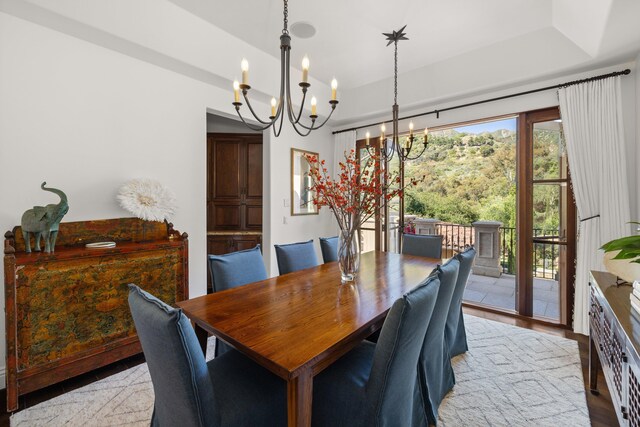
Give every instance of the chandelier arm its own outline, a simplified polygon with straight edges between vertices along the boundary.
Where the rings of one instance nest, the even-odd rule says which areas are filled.
[[[269,128],[272,124],[272,123],[267,124],[269,125],[264,126],[260,126],[251,124],[247,122],[241,114],[238,107],[238,109],[236,109],[238,115],[241,120],[246,126],[252,130],[257,131],[263,131]]]
[[[247,95],[248,91],[243,89],[242,93],[248,107],[255,120],[263,124],[269,124],[273,123],[273,120],[267,121],[265,121],[259,118],[252,107]]]
[[[408,160],[410,161],[415,160],[421,157],[424,152],[425,152],[427,147],[425,145],[420,152],[420,153],[414,156],[410,156],[410,149],[408,153],[401,156],[402,160],[404,161]]]
[[[299,123],[297,124],[292,122],[292,126],[294,129],[299,135],[304,137],[309,135],[312,131],[317,129],[319,128],[314,127],[313,122],[314,124],[314,120],[313,119],[311,127],[307,127]],[[301,127],[308,130],[306,133],[301,132],[298,128],[299,125]]]
[[[388,139],[386,138],[385,137],[384,146],[380,148],[380,151],[381,157],[387,161],[392,161],[390,160],[394,157],[395,149],[395,144],[394,146],[393,141],[392,139],[392,144],[390,149],[387,149],[387,143]]]
[[[284,104],[285,100],[284,96],[285,74],[285,61],[287,45],[281,36],[281,61],[280,84],[280,89],[276,119],[274,120],[273,132],[275,137],[279,137],[281,133],[284,121]],[[279,126],[275,121],[278,117],[280,120]]]
[[[287,112],[289,120],[293,126],[299,122],[295,118],[295,114],[293,113],[290,86],[290,53],[289,48],[286,52],[285,57],[285,81],[284,88],[287,106]]]
[[[273,126],[273,129],[275,137],[279,137],[281,133],[284,121],[284,115],[283,113],[280,117],[280,123],[278,127],[278,129],[276,132],[276,125]]]
[[[307,91],[305,87],[303,90],[303,95],[299,110],[297,117],[294,116],[295,122],[297,124],[298,124],[302,116],[303,111],[304,107],[304,103],[306,99],[306,95]]]
[[[315,130],[320,128],[326,124],[331,117],[336,108],[332,108],[329,114],[325,120],[320,125],[316,126],[315,125],[315,118],[312,123],[311,127],[309,127],[300,122],[301,123],[294,123],[305,129],[310,130]]]

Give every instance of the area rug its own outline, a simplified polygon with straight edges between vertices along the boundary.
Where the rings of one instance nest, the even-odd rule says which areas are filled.
[[[470,352],[453,359],[456,381],[454,389],[441,403],[439,425],[446,427],[465,426],[590,426],[577,342],[562,338],[471,316],[465,315]],[[11,427],[52,426],[104,427],[109,426],[148,426],[153,407],[153,391],[146,364],[142,364],[122,372],[11,415]],[[210,340],[208,354],[213,354],[214,340]]]

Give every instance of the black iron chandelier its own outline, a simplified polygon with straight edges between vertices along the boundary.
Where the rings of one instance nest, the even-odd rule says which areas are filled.
[[[309,59],[305,56],[302,62],[302,80],[299,84],[302,91],[302,99],[297,115],[292,103],[290,85],[290,61],[291,39],[288,29],[288,1],[284,0],[284,24],[280,41],[281,59],[280,94],[278,99],[271,98],[271,114],[267,120],[260,119],[249,102],[248,93],[251,88],[248,82],[248,73],[249,67],[247,59],[243,59],[241,63],[242,75],[242,84],[236,80],[233,84],[234,92],[234,107],[243,123],[251,129],[257,131],[262,131],[272,127],[276,137],[280,136],[286,108],[286,114],[296,132],[302,136],[307,136],[314,130],[318,129],[325,125],[333,113],[338,103],[337,96],[337,82],[335,78],[331,81],[331,98],[329,102],[331,110],[328,116],[320,125],[316,125],[317,116],[317,102],[315,97],[311,97],[311,105],[310,124],[305,124],[301,122],[305,102],[308,90],[312,86],[308,82]],[[261,124],[256,125],[246,122],[240,112],[240,108],[243,104],[240,100],[240,92],[254,119]]]
[[[423,154],[427,147],[428,135],[428,128],[425,128],[422,140],[422,148],[413,153],[414,144],[418,139],[414,134],[414,129],[413,122],[409,122],[409,134],[402,143],[399,137],[398,123],[399,109],[397,102],[398,84],[397,85],[398,73],[398,41],[403,40],[408,40],[404,31],[406,25],[399,30],[383,34],[388,42],[387,45],[394,44],[394,104],[392,107],[392,122],[393,128],[390,142],[385,134],[386,128],[384,122],[381,126],[381,132],[379,140],[380,157],[387,162],[391,160],[396,152],[400,161],[414,160],[418,158]],[[375,147],[370,144],[370,133],[366,132],[366,148],[370,155],[374,155]]]

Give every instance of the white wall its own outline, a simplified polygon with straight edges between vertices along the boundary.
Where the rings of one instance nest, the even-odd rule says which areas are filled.
[[[238,119],[233,119],[213,114],[207,113],[206,118],[206,122],[207,132],[209,133],[213,132],[218,133],[260,133],[250,129],[245,125]]]
[[[189,233],[190,255],[189,265],[190,296],[197,296],[206,293],[206,111],[232,113],[231,92],[176,72],[0,12],[0,165],[0,229],[8,230],[19,223],[22,212],[34,205],[54,202],[56,198],[38,188],[43,180],[67,193],[71,209],[63,221],[72,221],[130,216],[116,202],[115,197],[118,187],[129,179],[140,176],[157,179],[176,192],[179,208],[173,222],[178,230]],[[265,238],[267,243],[301,240],[330,228],[330,217],[324,215],[293,219],[290,226],[277,224],[284,214],[279,208],[289,189],[289,147],[294,146],[329,153],[333,153],[333,142],[327,130],[322,134],[306,140],[293,134],[275,140],[265,139],[266,145],[274,145],[271,162],[265,166],[265,183],[278,188],[265,188],[265,197],[273,193],[279,202],[267,203],[274,214],[265,210]],[[4,316],[0,316],[0,355],[5,353]],[[268,105],[257,105],[266,112]],[[4,372],[3,356],[0,373]]]

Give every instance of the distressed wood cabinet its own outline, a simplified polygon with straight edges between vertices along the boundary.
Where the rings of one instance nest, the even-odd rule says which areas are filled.
[[[12,412],[18,408],[18,396],[114,362],[140,352],[141,348],[128,307],[128,283],[134,283],[170,304],[188,299],[188,236],[175,231],[171,224],[144,221],[134,218],[61,223],[55,253],[24,253],[24,240],[19,226],[5,234],[4,254],[6,330],[7,348],[7,409]],[[116,242],[116,247],[107,249],[87,249],[84,244],[107,240]]]
[[[629,284],[618,285],[615,276],[605,272],[592,271],[590,283],[590,349],[589,353],[590,377],[590,387],[593,394],[598,394],[597,373],[602,368],[620,426],[640,427],[640,316],[633,313],[630,304],[629,296],[633,289]]]

